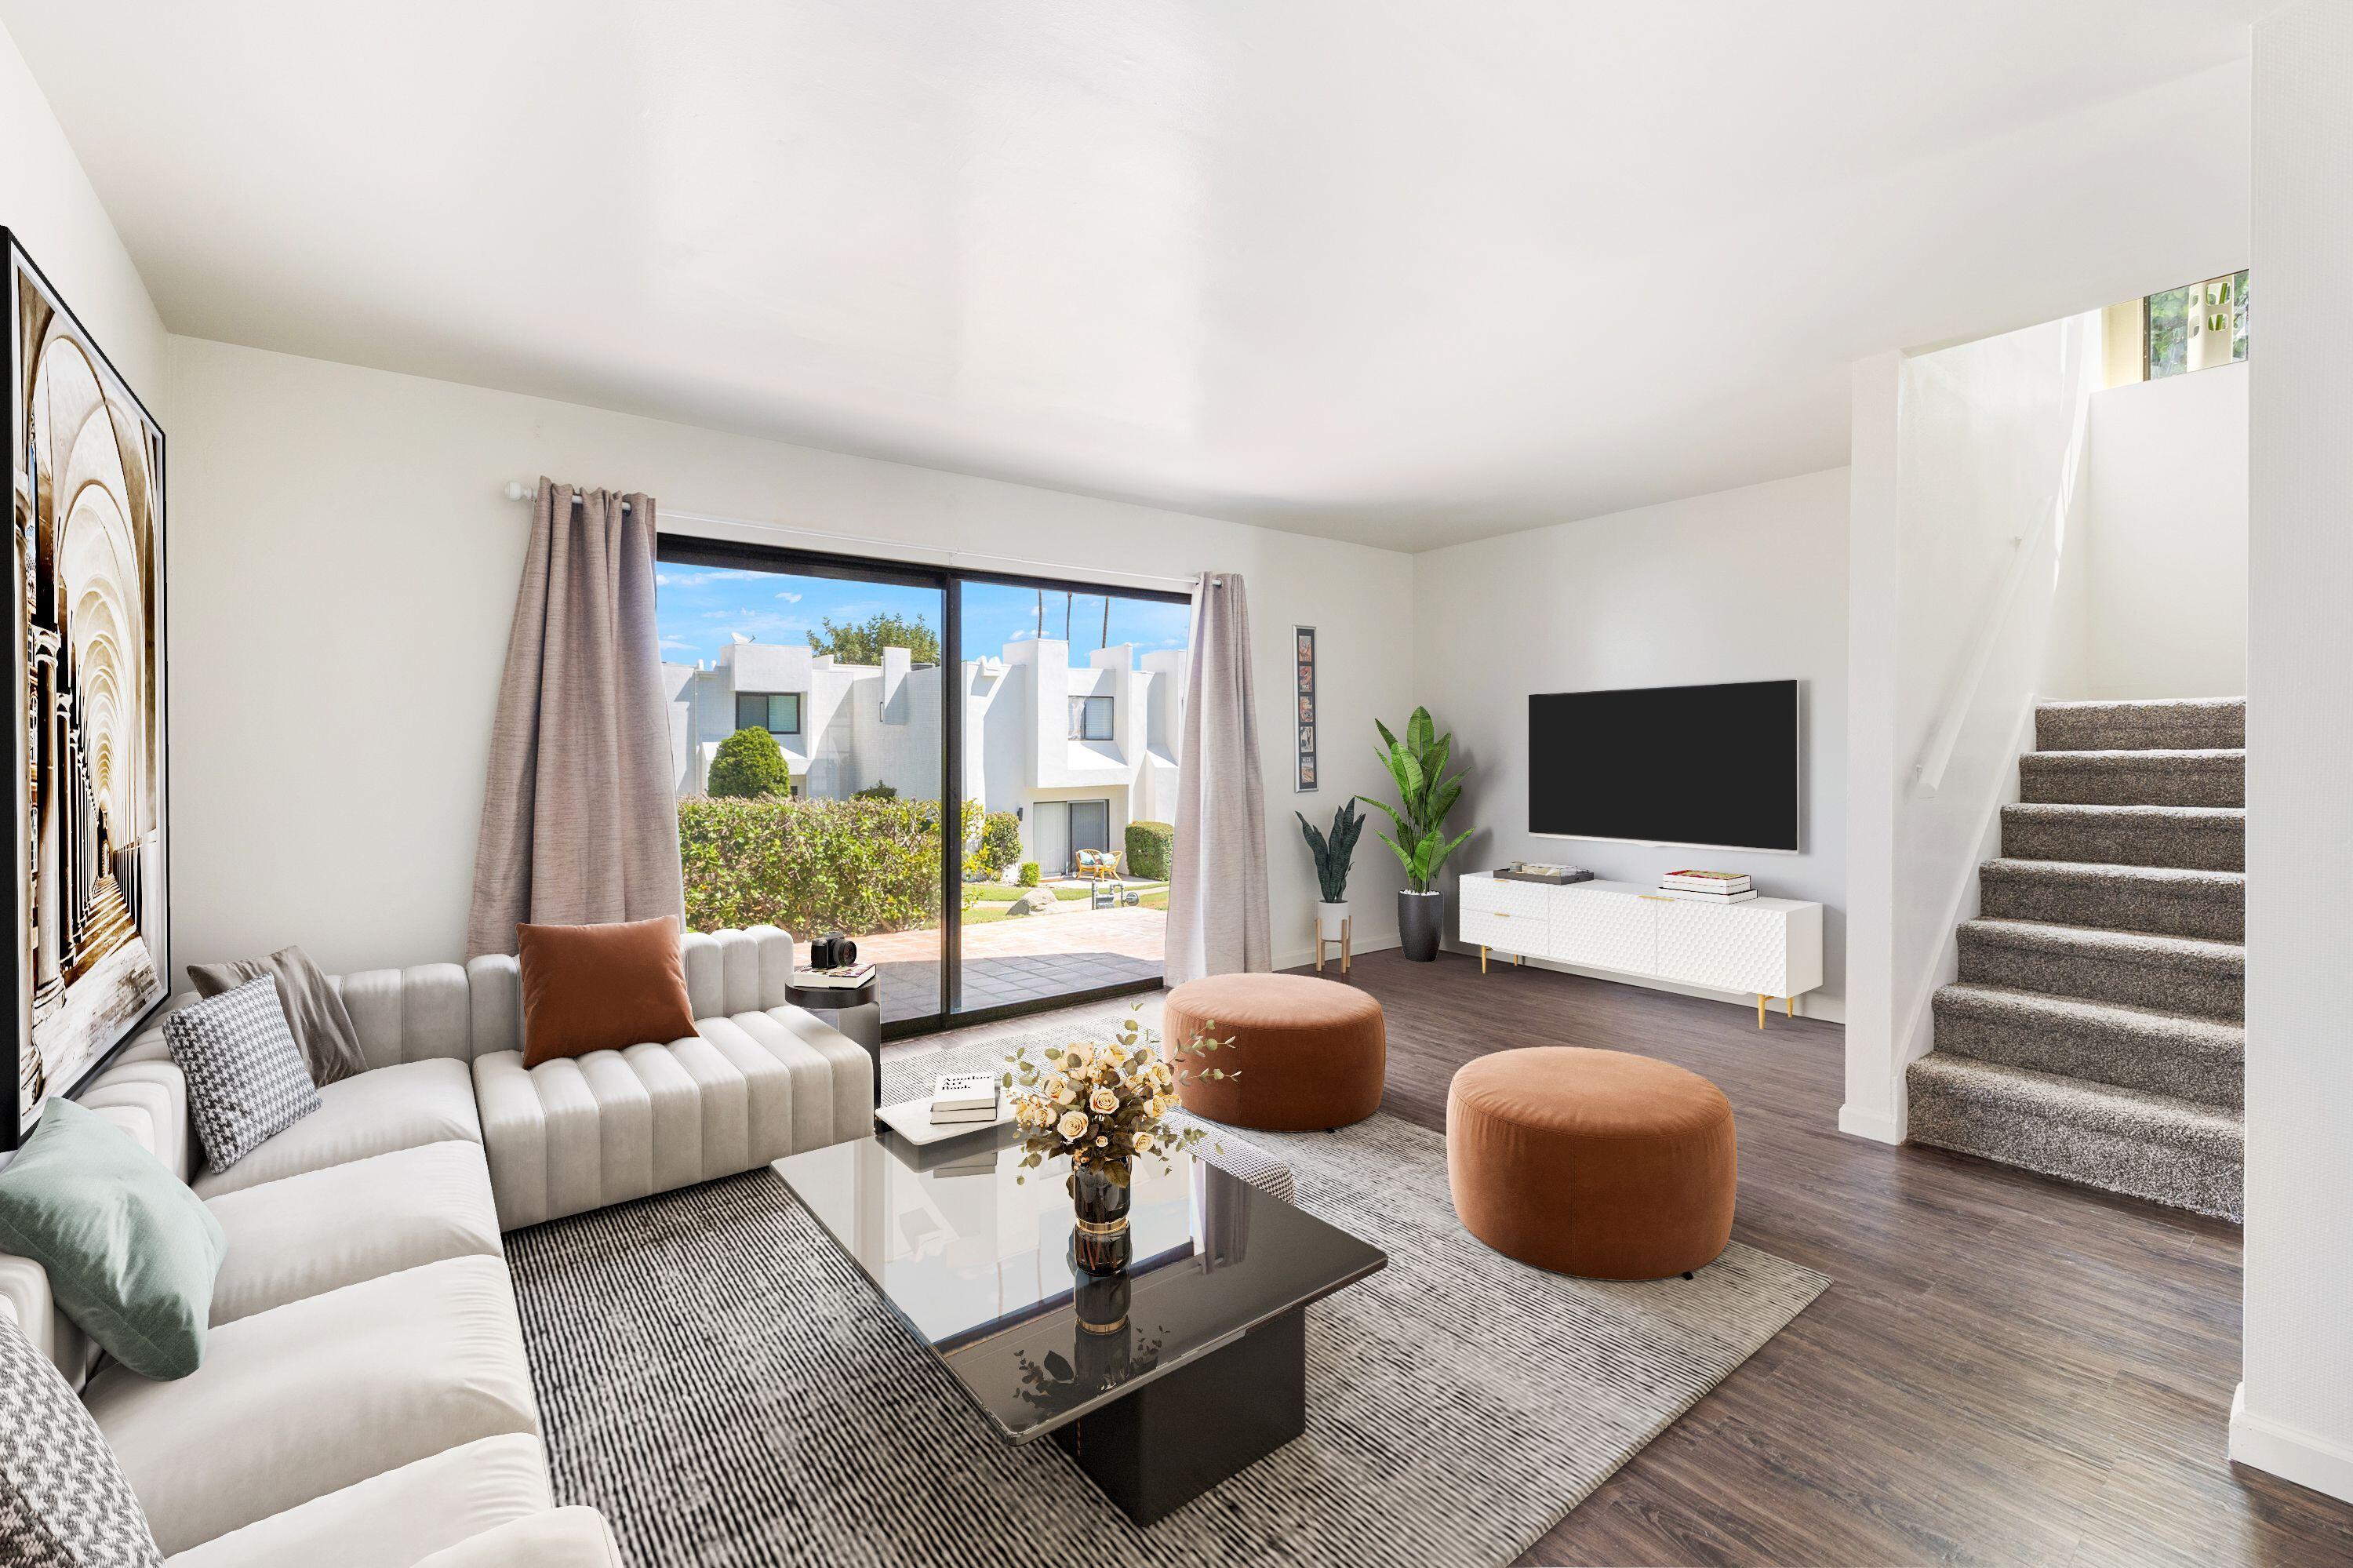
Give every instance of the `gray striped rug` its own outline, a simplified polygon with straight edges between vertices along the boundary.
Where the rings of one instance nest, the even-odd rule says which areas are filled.
[[[1626,1285],[1570,1279],[1505,1260],[1467,1236],[1450,1206],[1443,1137],[1383,1114],[1335,1135],[1248,1135],[1293,1164],[1301,1206],[1384,1247],[1389,1267],[1309,1309],[1306,1434],[1158,1524],[1138,1530],[1047,1441],[1013,1448],[997,1440],[777,1180],[766,1171],[533,1228],[506,1238],[560,1501],[599,1507],[634,1564],[976,1565],[1140,1568],[1289,1563],[1367,1568],[1508,1563],[1828,1287],[1827,1277],[1737,1243],[1694,1279]],[[992,1065],[1003,1044],[886,1064],[885,1097],[913,1097],[939,1072]]]

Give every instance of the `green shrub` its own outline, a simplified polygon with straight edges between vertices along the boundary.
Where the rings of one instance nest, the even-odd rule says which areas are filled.
[[[1017,883],[1023,888],[1032,888],[1039,885],[1041,878],[1040,867],[1038,862],[1031,861],[1021,863]]]
[[[687,925],[699,931],[774,923],[803,940],[835,930],[861,937],[935,925],[941,917],[941,812],[937,800],[795,800],[773,795],[758,799],[689,798],[678,805]],[[968,801],[964,814],[967,838],[980,828],[978,806]]]
[[[994,811],[987,813],[982,825],[977,849],[973,857],[976,863],[992,875],[1015,863],[1020,855],[1020,820],[1012,811]]]
[[[1134,820],[1126,826],[1124,848],[1130,874],[1144,880],[1165,880],[1170,875],[1175,830],[1170,823]]]
[[[765,728],[747,727],[738,730],[720,744],[710,768],[707,789],[712,798],[751,799],[790,794],[789,768],[773,736]]]

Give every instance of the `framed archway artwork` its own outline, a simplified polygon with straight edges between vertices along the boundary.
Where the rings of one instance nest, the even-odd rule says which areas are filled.
[[[164,432],[10,232],[0,229],[7,290],[13,633],[8,643],[15,712],[0,758],[9,781],[7,846],[15,899],[5,979],[15,1007],[15,1062],[0,1130],[0,1150],[22,1141],[50,1096],[71,1094],[164,1000],[169,964],[165,759],[164,605]]]

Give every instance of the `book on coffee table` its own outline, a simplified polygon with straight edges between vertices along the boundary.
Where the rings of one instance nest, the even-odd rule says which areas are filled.
[[[969,1072],[942,1075],[937,1079],[929,1105],[929,1119],[935,1124],[995,1121],[998,1113],[999,1082],[994,1072]]]

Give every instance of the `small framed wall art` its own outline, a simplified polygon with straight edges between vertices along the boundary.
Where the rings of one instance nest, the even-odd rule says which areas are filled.
[[[1317,789],[1315,628],[1309,626],[1294,626],[1294,653],[1296,667],[1296,792],[1312,792]]]

